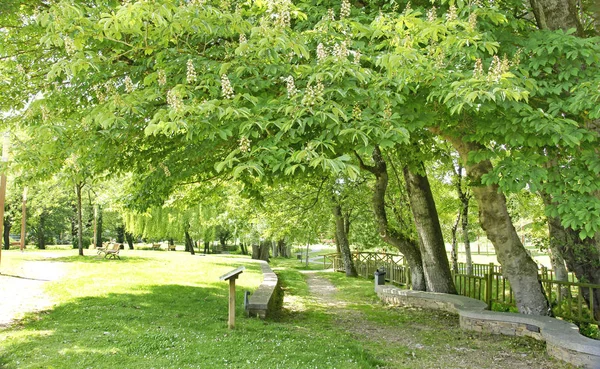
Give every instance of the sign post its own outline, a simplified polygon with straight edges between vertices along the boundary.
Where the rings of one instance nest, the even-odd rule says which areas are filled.
[[[228,326],[229,329],[233,329],[235,325],[235,281],[243,271],[246,268],[242,266],[231,271],[221,276],[220,280],[229,280],[229,305]]]

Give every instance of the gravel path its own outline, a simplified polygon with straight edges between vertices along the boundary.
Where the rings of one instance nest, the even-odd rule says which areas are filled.
[[[27,261],[17,272],[10,274],[0,274],[0,328],[8,327],[12,324],[26,313],[47,309],[51,307],[53,303],[49,297],[44,291],[44,287],[46,283],[59,279],[65,274],[64,264],[50,261]]]

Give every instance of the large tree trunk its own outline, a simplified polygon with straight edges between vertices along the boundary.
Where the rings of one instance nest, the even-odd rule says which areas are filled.
[[[270,250],[269,245],[269,241],[266,241],[260,245],[259,258],[260,260],[269,261],[269,252]]]
[[[360,157],[357,156],[359,160],[361,168],[374,174],[376,178],[373,194],[372,202],[380,236],[383,241],[397,248],[404,256],[411,270],[411,284],[413,290],[426,291],[426,286],[422,260],[417,242],[389,226],[385,205],[385,198],[388,182],[387,166],[381,154],[380,148],[376,146],[372,155],[375,165],[371,167],[363,163]]]
[[[83,232],[82,209],[82,197],[81,192],[83,185],[79,183],[75,185],[77,201],[77,232],[78,248],[79,252],[77,253],[81,256],[84,256],[83,249]]]
[[[270,241],[266,240],[267,241],[260,242],[257,244],[253,244],[252,247],[252,254],[251,258],[253,259],[260,260],[269,261],[270,243]]]
[[[333,198],[334,205],[332,208],[336,226],[336,238],[339,243],[340,248],[344,265],[346,276],[351,277],[357,277],[358,275],[355,267],[353,262],[346,230],[344,217],[343,217],[341,205]]]
[[[479,206],[479,216],[481,225],[494,247],[499,261],[502,266],[503,275],[508,279],[513,290],[518,310],[523,314],[542,315],[550,315],[551,312],[539,278],[537,266],[526,251],[513,225],[507,210],[505,197],[497,185],[483,185],[481,181],[483,176],[492,171],[492,163],[488,160],[484,160],[477,163],[468,162],[468,153],[484,148],[478,144],[465,142],[457,138],[449,137],[449,139],[459,154],[471,183],[473,194]]]
[[[188,225],[186,230],[185,231],[185,245],[186,251],[190,252],[191,255],[195,255],[194,244],[194,243],[189,233],[188,228],[189,230],[189,225]]]
[[[577,0],[529,0],[536,19],[537,24],[540,29],[546,29],[555,30],[560,29],[567,30],[572,28],[576,29],[579,35],[583,35],[583,27],[578,17]]]
[[[579,281],[585,283],[600,284],[600,253],[593,243],[598,240],[590,239],[582,240],[575,230],[563,226],[558,218],[552,217],[548,217],[548,222],[550,238],[550,245],[556,249],[556,253],[576,276]],[[593,296],[594,314],[596,319],[600,321],[600,289],[595,289]],[[545,206],[552,205],[552,199],[547,193],[541,192]],[[590,305],[590,294],[588,289],[582,288],[581,292],[589,307]],[[567,280],[568,276],[565,270],[561,272],[561,280]],[[570,296],[570,292],[565,291],[565,296]]]
[[[454,284],[449,265],[438,215],[428,179],[425,173],[424,165],[419,163],[421,174],[405,165],[403,172],[413,216],[419,237],[419,242],[427,290],[433,292],[456,294],[456,290]]]
[[[134,250],[133,236],[134,235],[129,232],[125,232],[124,235],[130,250]]]
[[[287,258],[289,257],[288,250],[287,246],[285,242],[285,239],[282,238],[277,241],[277,245],[278,255],[282,257]]]

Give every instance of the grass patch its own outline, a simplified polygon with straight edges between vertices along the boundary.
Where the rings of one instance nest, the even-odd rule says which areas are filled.
[[[344,303],[339,309],[312,299],[302,268],[297,260],[274,259],[272,266],[280,278],[284,292],[284,310],[273,320],[246,319],[242,314],[243,290],[254,290],[261,282],[259,265],[227,256],[193,256],[180,252],[165,253],[123,250],[122,260],[97,259],[93,256],[81,258],[72,256],[75,251],[62,251],[3,254],[3,275],[5,265],[17,273],[24,272],[24,266],[51,264],[61,266],[65,273],[60,279],[44,285],[57,304],[52,310],[29,315],[17,324],[0,331],[0,368],[336,368],[524,367],[539,368],[546,367],[563,368],[570,367],[547,358],[542,344],[531,340],[472,334],[459,330],[456,316],[432,311],[388,308],[380,304],[374,294],[372,281],[346,278],[342,273],[322,274],[338,287],[335,298]],[[237,318],[235,330],[227,330],[228,284],[217,279],[220,275],[242,264],[247,268],[237,281]]]

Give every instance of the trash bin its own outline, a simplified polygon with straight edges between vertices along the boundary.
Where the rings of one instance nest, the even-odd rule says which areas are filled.
[[[377,269],[374,274],[375,280],[375,286],[382,285],[386,284],[385,283],[385,275],[386,273],[384,269]]]
[[[302,260],[302,254],[301,253],[297,253],[296,255],[298,260]]]

